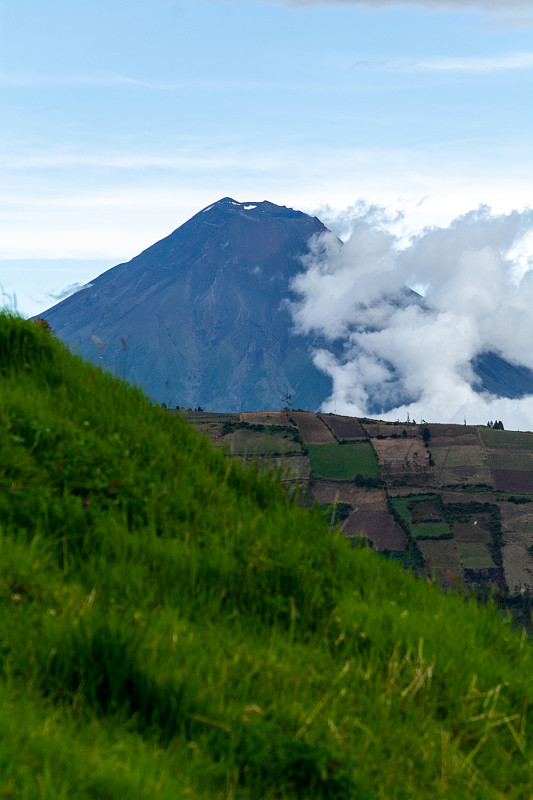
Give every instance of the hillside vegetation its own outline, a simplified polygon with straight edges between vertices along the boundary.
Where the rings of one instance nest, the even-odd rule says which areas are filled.
[[[184,421],[153,407],[140,393],[77,359],[35,323],[0,315],[0,798],[97,800],[203,798],[475,798],[530,798],[533,774],[532,653],[528,640],[493,610],[445,593],[379,556],[330,533],[322,511],[307,512],[288,499],[279,477],[244,468],[215,450]]]

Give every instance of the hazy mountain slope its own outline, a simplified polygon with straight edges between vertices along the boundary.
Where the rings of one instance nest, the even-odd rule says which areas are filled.
[[[533,394],[533,371],[526,367],[519,365],[513,365],[506,361],[497,354],[492,352],[487,352],[475,358],[471,364],[479,383],[478,388],[500,397],[517,398]]]

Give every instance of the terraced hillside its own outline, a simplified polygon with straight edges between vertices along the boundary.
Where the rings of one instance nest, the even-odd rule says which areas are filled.
[[[490,591],[526,599],[533,595],[533,434],[466,425],[396,423],[298,411],[272,411],[225,415],[181,411],[199,432],[207,434],[215,445],[225,446],[228,453],[241,456],[245,461],[260,459],[285,471],[285,480],[294,482],[301,492],[325,507],[331,507],[331,519],[346,537],[364,537],[374,549],[435,576],[445,589],[463,585],[484,594]]]

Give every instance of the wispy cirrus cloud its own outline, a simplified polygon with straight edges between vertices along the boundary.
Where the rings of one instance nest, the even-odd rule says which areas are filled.
[[[361,58],[352,63],[352,67],[356,69],[371,69],[397,71],[436,72],[487,73],[504,71],[533,69],[533,53],[526,52],[484,57],[446,57],[423,59]]]
[[[530,0],[505,0],[505,4],[500,0],[275,0],[273,1],[294,7],[316,5],[332,6],[347,5],[364,5],[379,8],[384,8],[398,6],[418,6],[430,11],[449,10],[477,10],[496,13],[507,12],[526,12],[531,10]]]
[[[148,80],[120,74],[54,74],[0,71],[0,86],[26,87],[75,88],[82,87],[108,89],[143,89],[153,91],[223,91],[270,90],[311,91],[309,83],[302,81],[281,81],[242,79],[200,79],[166,81]],[[315,83],[313,88],[333,89],[335,85]]]
[[[89,283],[87,284],[75,283],[70,285],[59,291],[53,292],[47,292],[47,297],[58,302],[64,299],[85,289],[90,288],[93,284]]]
[[[364,8],[377,11],[402,7],[414,7],[430,13],[447,12],[470,12],[475,11],[488,14],[497,19],[504,20],[518,27],[528,27],[533,26],[533,11],[530,0],[270,0],[274,3],[295,8],[316,7],[325,7],[360,6]]]

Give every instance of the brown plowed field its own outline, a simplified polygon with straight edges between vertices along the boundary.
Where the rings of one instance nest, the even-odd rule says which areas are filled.
[[[388,511],[360,510],[352,513],[341,525],[341,532],[348,537],[360,535],[367,537],[373,544],[376,550],[404,550],[407,543],[405,534],[398,524],[394,521]]]
[[[503,533],[504,537],[506,543],[514,542],[519,543],[527,547],[533,545],[533,503],[523,504],[519,505],[507,502],[500,504],[500,509]]]
[[[514,470],[492,469],[491,471],[495,487],[500,490],[512,493],[522,494],[533,494],[533,472],[521,470]]]
[[[422,439],[417,425],[405,423],[402,424],[378,422],[379,423],[366,423],[362,422],[361,425],[367,435],[374,439],[379,436],[388,438],[393,437]],[[405,436],[403,432],[405,429]]]
[[[493,485],[492,476],[487,464],[483,448],[479,445],[455,445],[439,447],[430,442],[430,451],[435,463],[435,472],[437,485],[446,485],[468,483]]]
[[[490,541],[490,532],[479,524],[475,525],[474,523],[455,523],[452,527],[452,532],[456,541],[461,542],[480,542],[482,543]]]
[[[312,488],[313,494],[319,503],[324,504],[330,504],[336,502],[340,502],[349,503],[355,509],[361,510],[386,511],[388,507],[384,489],[363,488],[355,486],[352,482],[333,481],[315,481]]]
[[[192,411],[169,410],[174,416],[181,415],[189,422],[195,423],[206,422],[215,422],[219,423],[230,422],[238,422],[239,415],[236,413]]]
[[[478,429],[474,426],[438,424],[432,423],[427,425],[430,432],[430,444],[441,446],[453,444],[453,446],[479,446],[482,444]]]
[[[275,472],[281,471],[282,475],[282,481],[286,483],[296,481],[300,482],[304,480],[307,482],[310,474],[310,467],[308,457],[301,455],[289,455],[291,456],[271,457],[265,457],[263,460],[256,457],[246,458],[248,464],[258,464],[264,469]]]
[[[297,426],[303,440],[307,444],[325,444],[336,443],[336,440],[331,432],[321,420],[312,412],[299,411],[295,412],[291,412],[291,416]]]
[[[344,439],[365,438],[368,436],[357,419],[329,414],[327,415],[319,415],[319,417],[332,431],[335,437],[340,440]]]
[[[402,437],[394,439],[371,439],[378,458],[382,478],[388,482],[399,481],[403,483],[411,483],[419,486],[426,485],[433,480],[434,474],[433,468],[429,467],[427,451],[420,439],[406,438]]]
[[[294,423],[291,420],[288,413],[280,410],[274,410],[272,411],[241,412],[239,415],[240,420],[249,424],[285,426],[296,427]]]

